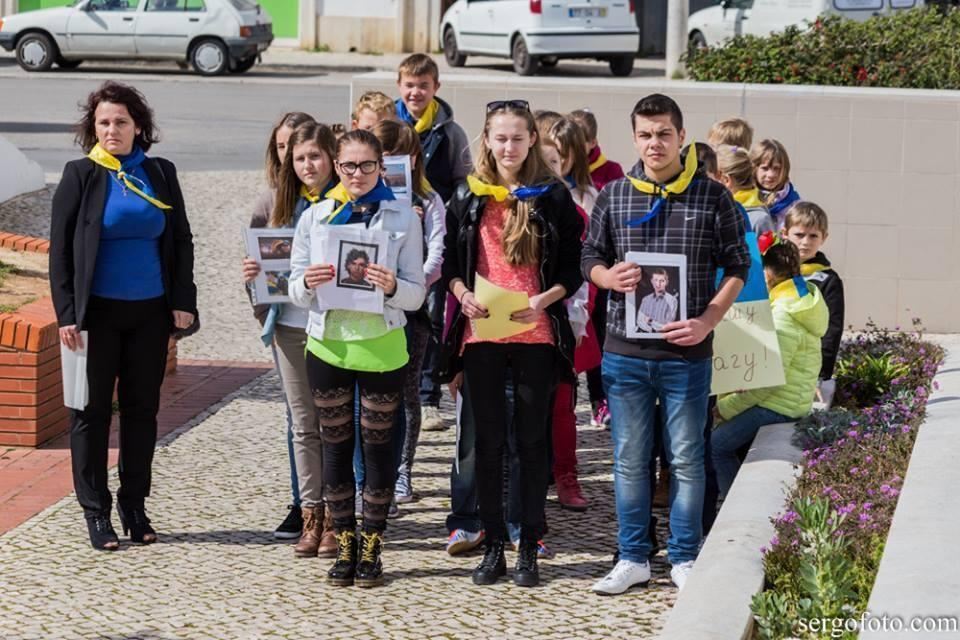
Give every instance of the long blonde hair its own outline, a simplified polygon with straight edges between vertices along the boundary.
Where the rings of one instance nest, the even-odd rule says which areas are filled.
[[[515,116],[524,120],[527,129],[534,141],[522,165],[517,178],[520,184],[524,186],[540,185],[551,181],[552,172],[542,158],[536,123],[529,110],[510,106],[487,113],[480,144],[480,149],[472,175],[489,184],[498,184],[499,176],[495,159],[491,150],[486,142],[493,118],[503,115]],[[521,201],[511,195],[506,200],[509,207],[503,231],[502,246],[507,263],[516,266],[536,264],[539,262],[539,238],[536,227],[530,220],[531,202]]]

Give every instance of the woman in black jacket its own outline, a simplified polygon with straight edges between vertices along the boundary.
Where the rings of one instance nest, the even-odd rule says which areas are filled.
[[[102,550],[117,550],[119,543],[111,522],[111,494],[107,485],[108,440],[115,383],[119,402],[120,432],[118,511],[123,528],[133,542],[148,544],[158,540],[143,507],[149,493],[161,386],[166,365],[170,333],[196,330],[196,287],[193,280],[193,241],[174,164],[144,155],[157,140],[152,111],[137,89],[109,81],[87,97],[75,139],[89,156],[67,163],[53,200],[49,255],[51,289],[62,343],[72,350],[87,348],[88,405],[72,412],[71,449],[75,492],[84,511],[92,547]]]
[[[520,461],[521,537],[513,581],[520,586],[532,586],[540,582],[537,564],[538,542],[545,530],[544,511],[549,473],[549,423],[552,391],[560,376],[573,376],[574,339],[563,302],[583,284],[578,269],[583,223],[566,187],[553,175],[541,157],[534,119],[525,101],[499,101],[489,104],[477,164],[466,185],[457,190],[448,209],[443,270],[444,283],[460,304],[442,350],[439,378],[463,389],[463,428],[475,433],[476,479],[480,517],[486,534],[486,555],[473,573],[474,584],[492,584],[505,573],[502,468],[508,421],[514,424]],[[496,285],[527,294],[530,306],[513,312],[511,319],[530,328],[505,338],[486,337],[474,322],[489,315],[473,294],[479,276]],[[509,373],[514,389],[515,415],[506,416],[505,381]]]

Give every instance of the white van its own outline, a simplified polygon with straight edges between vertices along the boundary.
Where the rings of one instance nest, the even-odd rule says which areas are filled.
[[[561,58],[593,58],[609,62],[611,72],[616,76],[629,76],[633,69],[634,59],[639,47],[639,31],[636,24],[634,0],[457,0],[444,15],[440,26],[445,57],[450,66],[461,67],[470,54],[512,58],[515,71],[522,75],[534,75],[540,66],[555,66]]]
[[[698,48],[715,46],[737,35],[749,35],[766,36],[773,32],[779,32],[792,25],[803,27],[807,23],[813,23],[820,15],[837,14],[856,20],[865,20],[873,16],[909,9],[923,5],[925,0],[722,0],[719,4],[697,11],[689,17],[688,28],[690,45]]]
[[[3,17],[0,21],[0,47],[16,53],[18,64],[27,71],[48,71],[55,62],[61,68],[74,68],[86,60],[97,59],[147,60],[173,60],[184,66],[189,62],[201,75],[217,75],[227,71],[241,73],[251,69],[273,40],[272,20],[253,0],[77,0],[70,6],[44,9]]]

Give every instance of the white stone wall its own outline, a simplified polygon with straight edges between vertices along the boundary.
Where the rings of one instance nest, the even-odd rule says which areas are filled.
[[[21,194],[40,189],[44,187],[44,173],[38,164],[26,158],[20,150],[0,134],[0,203]]]

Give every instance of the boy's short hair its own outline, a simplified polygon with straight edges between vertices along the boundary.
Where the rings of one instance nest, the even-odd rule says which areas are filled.
[[[701,142],[695,142],[695,150],[697,157],[698,167],[702,169],[705,174],[714,175],[718,175],[718,165],[717,154],[708,144]]]
[[[784,225],[784,230],[787,231],[793,226],[801,226],[814,228],[818,230],[825,236],[828,234],[828,216],[821,206],[809,201],[798,201],[789,208],[785,216]]]
[[[753,129],[747,121],[741,118],[728,118],[714,123],[711,127],[708,136],[708,140],[714,145],[724,144],[743,148],[749,151],[751,147],[754,133]]]
[[[771,270],[776,277],[782,281],[800,275],[801,262],[798,249],[793,243],[788,240],[783,240],[769,247],[762,257],[763,268]]]
[[[534,112],[534,119],[537,127],[539,138],[542,140],[548,137],[548,133],[555,123],[563,119],[562,114],[549,110],[538,110]]]
[[[352,115],[352,120],[358,120],[360,112],[365,109],[371,110],[378,115],[389,117],[396,117],[396,107],[394,101],[387,95],[379,91],[368,91],[361,95],[355,106]]]
[[[400,82],[403,75],[416,76],[430,75],[433,79],[435,83],[439,83],[439,69],[437,64],[429,55],[421,53],[415,53],[405,58],[400,64],[398,68],[398,82]]]
[[[571,112],[568,117],[578,125],[582,129],[587,142],[592,142],[597,140],[598,130],[598,123],[594,114],[589,109],[579,109]]]
[[[672,123],[678,132],[683,129],[683,116],[678,104],[671,98],[662,94],[650,94],[637,102],[630,115],[631,125],[631,130],[634,131],[636,126],[635,119],[637,115],[646,117],[662,115],[669,115]]]

